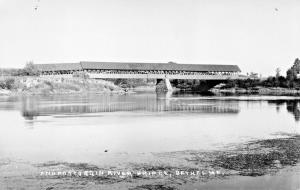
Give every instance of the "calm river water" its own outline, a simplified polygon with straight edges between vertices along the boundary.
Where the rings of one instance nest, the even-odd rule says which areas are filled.
[[[0,156],[5,158],[27,160],[33,162],[42,162],[52,160],[59,160],[87,162],[92,161],[105,152],[112,153],[138,153],[161,152],[188,150],[214,150],[230,145],[256,139],[273,138],[285,133],[300,133],[300,99],[293,97],[235,96],[204,96],[192,94],[164,94],[158,95],[154,93],[134,93],[136,94],[118,95],[69,95],[45,97],[41,96],[17,97],[0,97]]]

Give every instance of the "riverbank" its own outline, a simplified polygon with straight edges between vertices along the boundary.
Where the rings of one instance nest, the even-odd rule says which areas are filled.
[[[43,95],[66,94],[70,94],[93,93],[116,93],[120,94],[124,93],[124,90],[111,82],[103,80],[90,79],[76,78],[52,78],[30,77],[8,77],[0,79],[0,95],[4,95],[8,96],[15,95]]]
[[[233,179],[239,182],[239,188],[246,187],[254,187],[246,181],[240,180],[246,178],[254,183],[256,180],[261,181],[261,176],[268,176],[285,175],[287,171],[295,175],[299,175],[300,146],[300,135],[280,134],[286,137],[273,139],[257,140],[240,145],[234,145],[223,150],[205,152],[192,150],[173,152],[151,153],[147,153],[131,155],[127,154],[115,154],[105,153],[99,156],[97,163],[81,163],[58,161],[54,161],[43,163],[31,163],[24,161],[16,161],[5,159],[0,159],[1,186],[14,189],[22,188],[31,189],[66,189],[70,188],[87,189],[151,189],[165,189],[169,190],[180,189],[195,189],[195,187],[214,181],[217,186],[211,183],[209,184],[210,188],[217,187],[219,183],[233,183]],[[295,180],[291,186],[298,187],[299,183]],[[103,172],[98,174],[94,172]]]
[[[209,91],[215,94],[232,94],[230,95],[239,94],[248,94],[267,95],[279,95],[277,96],[286,95],[292,95],[296,96],[300,95],[300,90],[294,89],[285,88],[275,87],[262,87],[244,88],[217,88],[215,87],[209,90]]]

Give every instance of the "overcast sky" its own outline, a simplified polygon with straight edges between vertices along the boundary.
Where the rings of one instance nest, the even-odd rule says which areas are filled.
[[[93,61],[154,62],[165,62],[172,61],[180,63],[201,64],[238,64],[244,73],[252,71],[265,75],[274,74],[276,67],[280,67],[283,74],[291,66],[295,58],[300,56],[300,0],[105,0],[0,0],[0,67],[23,67],[27,61],[32,60],[36,63]]]

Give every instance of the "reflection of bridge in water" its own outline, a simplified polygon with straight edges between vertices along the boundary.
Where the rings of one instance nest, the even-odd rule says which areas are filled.
[[[58,115],[74,115],[90,113],[120,112],[173,112],[206,113],[220,113],[237,114],[239,111],[238,102],[228,102],[212,100],[187,99],[167,98],[162,98],[155,95],[132,95],[128,96],[98,96],[79,99],[72,99],[66,100],[64,99],[51,101],[43,99],[29,98],[23,102],[22,111],[23,116],[28,119],[32,119],[37,116]]]

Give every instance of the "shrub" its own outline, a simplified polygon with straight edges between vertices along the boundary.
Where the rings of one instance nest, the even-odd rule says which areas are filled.
[[[4,89],[8,89],[9,90],[13,88],[14,87],[15,79],[13,78],[7,78],[5,79],[0,81],[0,88]]]
[[[53,84],[49,81],[44,81],[44,85],[45,84],[51,88],[52,90],[53,88]]]
[[[78,78],[88,79],[89,77],[88,73],[81,71],[77,71],[79,72],[74,72],[73,75],[73,77]]]
[[[14,85],[15,81],[15,79],[13,78],[7,78],[5,81],[7,90],[8,89],[12,89]]]

